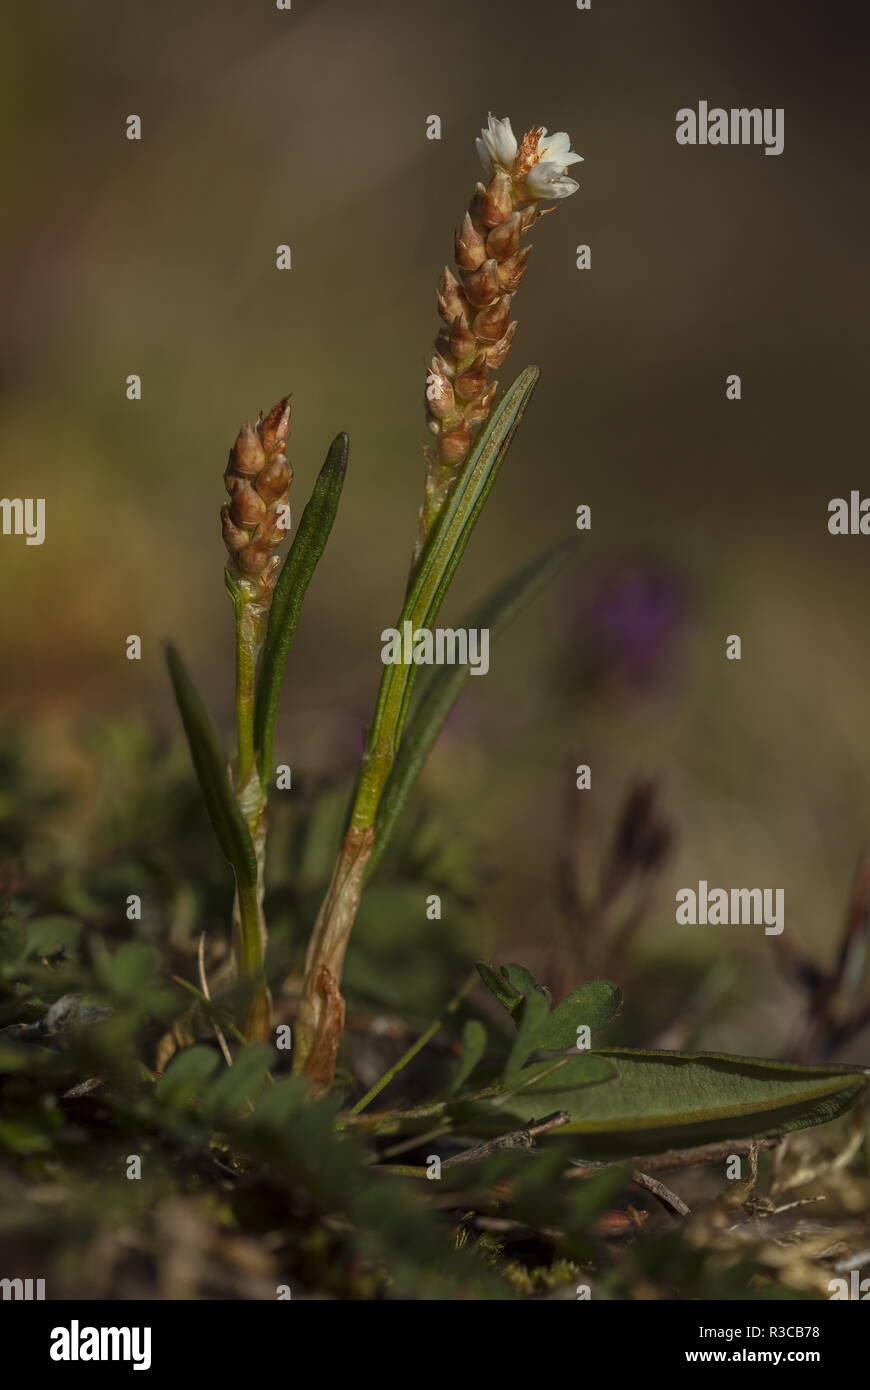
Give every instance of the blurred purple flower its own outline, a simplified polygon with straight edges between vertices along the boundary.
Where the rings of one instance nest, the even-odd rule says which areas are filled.
[[[656,686],[672,671],[687,622],[690,604],[686,585],[677,574],[654,560],[638,559],[607,566],[591,578],[578,598],[571,620],[572,636],[585,677],[640,688]]]

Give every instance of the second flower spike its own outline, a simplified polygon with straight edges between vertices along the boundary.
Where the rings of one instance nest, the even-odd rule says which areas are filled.
[[[248,424],[242,426],[230,454],[224,477],[230,501],[221,511],[223,535],[229,556],[229,571],[237,579],[249,579],[268,603],[281,562],[275,551],[287,536],[287,505],[292,472],[284,451],[289,431],[290,407],[286,396],[255,426]]]

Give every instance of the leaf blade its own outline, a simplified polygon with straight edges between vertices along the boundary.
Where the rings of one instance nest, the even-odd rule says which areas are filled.
[[[367,878],[372,875],[385,851],[410,795],[446,721],[470,679],[472,669],[469,662],[462,665],[440,667],[427,683],[416,707],[409,715],[379,809],[375,846],[367,870]],[[532,601],[565,563],[574,547],[573,542],[559,542],[503,582],[463,618],[459,629],[489,629],[491,633],[504,628]]]
[[[539,378],[539,369],[531,366],[523,371],[503,397],[472,449],[453,490],[437,520],[411,580],[397,625],[399,631],[407,620],[416,629],[428,627],[434,619],[497,476]],[[375,822],[380,798],[400,744],[418,668],[413,663],[385,664],[363,761],[363,768],[351,824],[357,830],[368,830]]]
[[[256,857],[252,841],[232,788],[225,758],[212,722],[175,646],[171,643],[166,646],[166,657],[174,692],[200,787],[209,817],[222,851],[241,882],[253,887],[256,882]]]
[[[831,1120],[846,1112],[867,1089],[867,1076],[852,1068],[816,1067],[715,1053],[654,1052],[620,1048],[591,1050],[567,1061],[564,1068],[529,1086],[509,1104],[512,1112],[525,1119],[537,1114],[542,1106],[568,1110],[573,1119],[560,1131],[581,1136],[583,1153],[610,1159],[727,1139],[771,1137]],[[613,1083],[581,1094],[575,1087],[584,1085],[584,1070],[594,1061],[609,1061],[618,1071]]]
[[[261,778],[264,785],[271,765],[278,705],[286,664],[295,634],[308,586],[325,548],[336,516],[346,475],[349,441],[347,434],[342,432],[333,440],[303,512],[291,547],[284,562],[273,596],[255,692],[254,738]]]

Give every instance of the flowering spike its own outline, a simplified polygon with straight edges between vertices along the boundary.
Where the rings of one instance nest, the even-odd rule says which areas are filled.
[[[495,400],[495,384],[487,384],[488,374],[503,365],[517,327],[510,319],[511,300],[526,272],[529,247],[522,247],[522,237],[551,207],[541,207],[542,199],[563,200],[578,188],[574,180],[566,176],[567,168],[582,158],[571,150],[569,137],[562,131],[548,137],[546,127],[532,127],[518,144],[509,119],[490,116],[476,144],[488,182],[477,184],[455,242],[457,274],[445,268],[437,293],[437,309],[446,326],[437,338],[438,373],[430,394],[431,370],[427,378],[426,403],[427,424],[437,443],[427,456],[427,478],[415,553],[418,557],[481,425],[485,422]]]

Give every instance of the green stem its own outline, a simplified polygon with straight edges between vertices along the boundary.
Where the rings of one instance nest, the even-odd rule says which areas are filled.
[[[458,1009],[463,999],[475,985],[480,977],[474,969],[445,1008],[443,1014],[431,1024],[397,1061],[369,1090],[349,1111],[349,1115],[357,1115],[368,1106],[441,1029],[449,1016]]]

